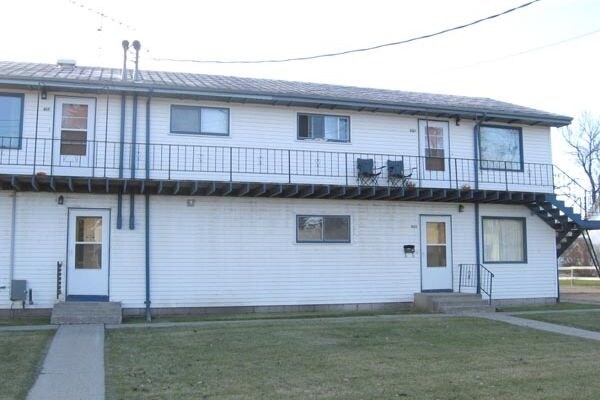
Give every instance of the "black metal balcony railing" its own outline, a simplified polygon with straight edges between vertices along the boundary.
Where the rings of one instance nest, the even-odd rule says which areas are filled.
[[[418,187],[460,189],[464,190],[479,189],[552,193],[556,190],[577,211],[585,212],[591,205],[589,192],[561,170],[551,164],[479,160],[464,158],[435,158],[421,156],[362,152],[338,152],[311,150],[157,143],[125,143],[102,141],[69,142],[67,147],[60,139],[32,138],[22,138],[20,148],[0,148],[0,173],[107,178],[143,178],[167,180],[204,180],[331,184],[354,186],[361,184],[357,178],[357,159],[372,159],[376,168],[386,167],[388,161],[403,161],[405,174],[411,174],[408,184]],[[387,169],[383,168],[375,184],[379,186],[391,185]],[[66,151],[83,155],[62,155]]]

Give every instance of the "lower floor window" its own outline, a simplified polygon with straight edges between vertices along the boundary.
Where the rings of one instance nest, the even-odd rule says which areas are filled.
[[[522,263],[526,262],[526,249],[525,218],[497,217],[482,217],[483,233],[483,258],[484,262],[501,263]]]
[[[301,215],[297,217],[297,242],[329,242],[334,243],[338,242],[346,243],[350,242],[350,216],[332,216]]]

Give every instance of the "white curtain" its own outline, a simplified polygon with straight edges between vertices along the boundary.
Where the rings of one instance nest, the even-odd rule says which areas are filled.
[[[501,219],[485,218],[483,222],[484,248],[484,262],[520,262],[525,261],[524,246],[523,228],[524,221],[521,219]]]

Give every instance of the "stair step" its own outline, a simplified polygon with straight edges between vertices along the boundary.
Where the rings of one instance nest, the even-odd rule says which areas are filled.
[[[453,304],[464,304],[466,305],[479,304],[483,301],[481,297],[478,297],[474,298],[456,298],[440,299],[436,299],[432,300],[434,305]]]
[[[483,300],[481,294],[469,293],[415,293],[414,298],[414,305],[415,309],[423,311],[456,313],[463,312],[492,312],[496,309],[488,304],[487,300]]]
[[[487,304],[483,304],[470,306],[450,305],[445,305],[438,310],[443,313],[455,314],[468,313],[474,313],[495,312],[496,310],[494,306],[487,305]]]
[[[63,302],[55,304],[51,317],[51,324],[120,324],[122,320],[122,316],[121,303],[117,302]]]

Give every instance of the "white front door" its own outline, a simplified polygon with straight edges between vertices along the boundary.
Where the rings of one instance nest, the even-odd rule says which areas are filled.
[[[67,298],[75,300],[87,298],[101,300],[108,300],[108,289],[110,212],[104,209],[70,209],[69,214],[69,223],[67,269]]]
[[[450,187],[450,175],[449,171],[450,167],[448,158],[449,152],[448,122],[439,121],[419,120],[419,127],[420,159],[419,173],[420,187],[440,187]]]
[[[56,97],[53,149],[53,175],[59,175],[90,176],[93,168],[94,156],[95,98]]]
[[[452,280],[452,260],[451,237],[451,216],[421,216],[421,221],[420,225],[421,233],[421,262],[422,280],[421,289],[424,291],[452,291],[453,287]]]

